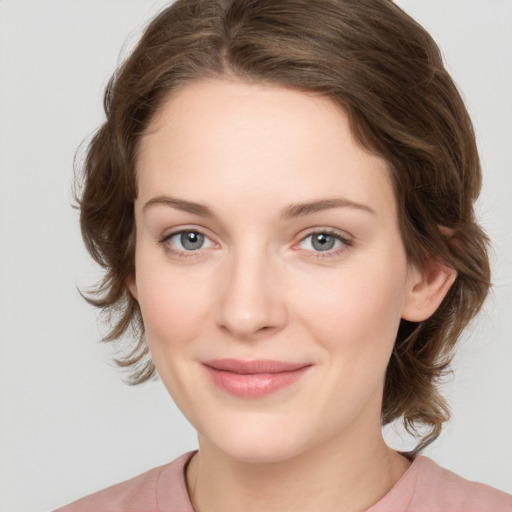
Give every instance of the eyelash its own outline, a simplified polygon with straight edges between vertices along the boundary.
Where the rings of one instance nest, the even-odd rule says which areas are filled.
[[[342,245],[336,249],[332,250],[320,251],[306,251],[308,252],[313,252],[315,259],[338,257],[347,250],[354,245],[353,240],[342,235],[338,232],[331,229],[326,228],[324,229],[318,229],[310,232],[305,235],[301,239],[299,243],[302,243],[309,238],[313,236],[322,234],[329,236],[333,238],[337,241],[341,242]]]
[[[334,250],[318,251],[313,251],[307,250],[305,251],[314,253],[316,259],[326,258],[339,256],[354,245],[353,240],[342,235],[338,232],[331,229],[318,229],[308,233],[302,237],[298,244],[302,243],[312,236],[323,234],[332,237],[337,241],[341,242],[342,246]],[[182,229],[168,234],[163,237],[158,242],[163,245],[166,252],[180,258],[198,257],[201,248],[196,250],[178,250],[168,243],[173,237],[187,233],[195,233],[203,236],[209,240],[209,237],[202,231],[198,229]]]

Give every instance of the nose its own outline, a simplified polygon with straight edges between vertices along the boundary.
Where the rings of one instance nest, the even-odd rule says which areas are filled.
[[[226,271],[223,275],[222,291],[217,311],[217,324],[238,340],[248,341],[258,339],[277,332],[283,328],[287,321],[287,312],[283,290],[276,267],[264,255],[246,254],[233,255],[230,261],[226,263]]]

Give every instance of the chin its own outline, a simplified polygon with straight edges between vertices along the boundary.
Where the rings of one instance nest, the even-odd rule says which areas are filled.
[[[282,462],[291,459],[301,452],[292,446],[284,446],[277,443],[253,443],[247,442],[238,444],[229,443],[229,445],[217,447],[223,454],[233,460],[245,463],[260,464],[269,464]]]
[[[202,436],[206,444],[213,444],[217,450],[233,460],[248,463],[277,463],[294,458],[310,448],[313,440],[304,432],[294,432],[282,425],[276,425],[271,422],[258,421],[256,417],[252,422],[242,422],[235,428],[217,430],[213,435]]]

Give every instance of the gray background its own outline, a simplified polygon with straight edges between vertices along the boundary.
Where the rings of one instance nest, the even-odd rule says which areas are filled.
[[[72,157],[77,146],[102,121],[102,90],[120,58],[120,49],[130,50],[144,23],[166,2],[142,0],[4,0],[0,2],[0,485],[0,511],[13,512],[47,510],[166,462],[196,446],[195,435],[166,394],[160,381],[133,388],[123,385],[120,372],[112,368],[110,347],[98,343],[102,330],[95,313],[79,296],[76,288],[92,284],[99,275],[82,248],[76,213],[71,207]],[[455,363],[455,375],[445,388],[453,410],[453,419],[440,439],[426,453],[445,466],[470,479],[480,480],[512,493],[512,343],[512,232],[511,170],[512,156],[512,1],[506,0],[401,0],[399,4],[428,29],[440,44],[449,68],[464,94],[475,123],[484,168],[485,184],[477,214],[493,239],[494,292],[481,316],[468,330]],[[389,442],[401,448],[399,434],[389,430]]]

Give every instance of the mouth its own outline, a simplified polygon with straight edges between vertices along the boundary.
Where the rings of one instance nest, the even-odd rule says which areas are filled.
[[[252,399],[264,397],[296,382],[313,366],[309,363],[296,363],[272,360],[263,360],[243,361],[232,359],[206,360],[202,364],[213,384],[226,393],[242,398]]]

